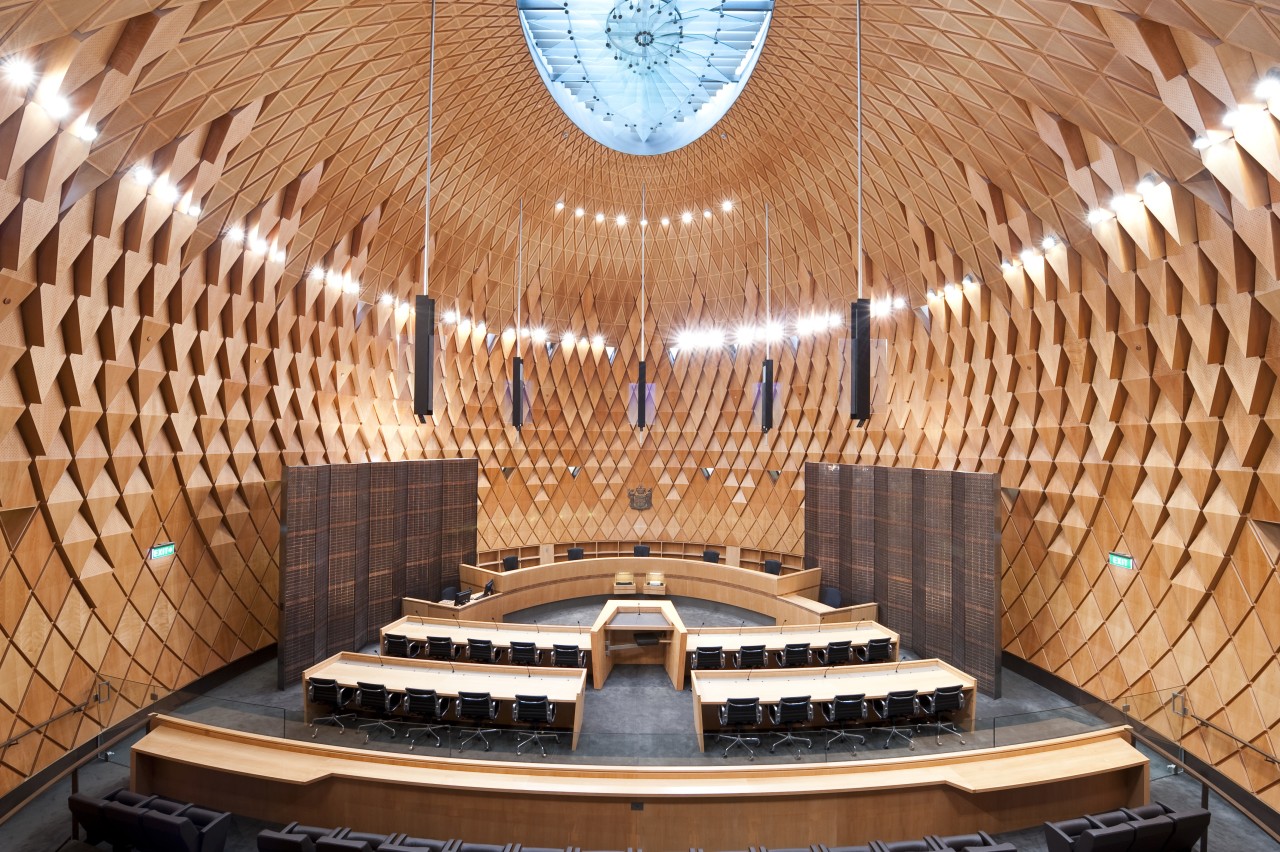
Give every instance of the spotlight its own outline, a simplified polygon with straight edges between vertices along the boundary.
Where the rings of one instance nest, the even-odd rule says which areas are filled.
[[[1266,73],[1259,81],[1254,89],[1255,96],[1262,100],[1270,100],[1280,97],[1280,69],[1273,68]]]
[[[669,226],[670,220],[668,216],[663,216],[660,221],[661,225],[665,227]]]
[[[712,214],[710,209],[703,209],[703,215],[704,219],[709,219]]]
[[[242,243],[245,238],[245,232],[240,226],[231,226],[226,233],[227,240],[234,244]]]
[[[599,334],[597,334],[592,337],[592,345],[596,347],[600,347],[604,346],[605,340],[603,336]]]
[[[513,339],[516,335],[515,329],[512,327],[506,327],[502,334],[503,338],[508,340]]]
[[[615,218],[615,222],[618,227],[624,227],[627,223],[627,218],[625,214],[618,214]]]
[[[806,336],[822,330],[826,327],[826,316],[822,317],[811,315],[797,320],[796,325],[796,331],[799,336]]]
[[[1089,211],[1086,218],[1089,225],[1094,226],[1114,217],[1111,211],[1101,208],[1096,208]]]
[[[1142,203],[1138,196],[1129,194],[1123,194],[1115,197],[1110,203],[1111,209],[1117,213],[1121,213],[1131,210]]]
[[[308,273],[311,280],[323,280],[330,275],[321,265],[313,265]],[[336,275],[332,275],[330,279],[326,283],[334,284],[338,280]]]
[[[199,205],[195,204],[190,204],[187,208],[187,215],[194,217],[198,217],[202,211],[202,209]]]
[[[642,218],[639,223],[641,228],[647,228],[648,224],[648,220],[644,218]]]
[[[395,300],[394,296],[390,293],[383,293],[380,298],[380,304],[388,306],[395,304]]]
[[[577,341],[575,335],[569,331],[563,333],[561,340],[561,344],[566,347],[571,347],[575,345]]]
[[[263,239],[252,235],[249,239],[248,245],[251,252],[258,254],[265,254],[268,249],[268,243]]]
[[[773,322],[764,327],[763,332],[763,336],[766,341],[773,342],[778,342],[782,340],[784,336],[784,330],[781,324]]]
[[[26,60],[19,57],[10,57],[3,62],[3,71],[7,79],[15,86],[21,88],[26,88],[36,81],[36,74],[34,66]]]
[[[1017,268],[1018,264],[1006,258],[1001,260],[1001,267],[1003,271],[1007,273],[1013,271]]]
[[[1236,110],[1228,112],[1222,119],[1223,126],[1230,129],[1234,129],[1244,123],[1267,115],[1267,111],[1263,105],[1257,104],[1240,104]]]
[[[575,217],[580,218],[584,216],[585,210],[581,207],[577,207],[574,211]]]
[[[443,322],[450,324],[456,323],[458,320],[458,313],[454,310],[447,310],[442,316]]]
[[[564,210],[565,205],[563,201],[557,201],[555,204],[555,208],[556,212],[560,212]]]
[[[1155,191],[1164,185],[1164,181],[1153,175],[1147,175],[1136,185],[1136,191],[1141,195],[1146,195]]]
[[[727,199],[722,201],[721,208],[723,212],[727,213],[731,212],[733,208],[733,204],[731,200]]]
[[[282,249],[277,248],[271,251],[270,257],[271,261],[280,264],[285,263],[287,257],[286,252]]]
[[[886,300],[872,300],[870,307],[870,315],[873,317],[883,317],[888,315],[890,311],[890,303]]]
[[[144,186],[149,186],[155,181],[156,177],[154,173],[150,168],[139,165],[130,170],[130,175],[134,181]]]
[[[483,334],[486,329],[486,323],[482,320],[475,322],[475,332]]]
[[[748,325],[744,325],[737,328],[735,334],[735,342],[739,345],[750,345],[755,341],[758,331],[756,327]]]
[[[345,281],[343,288],[344,293],[351,295],[359,294],[360,288],[359,282],[353,281]]]
[[[1046,235],[1041,242],[1041,248],[1047,252],[1053,249],[1059,245],[1058,239],[1052,235]]]
[[[686,211],[681,214],[681,219],[682,223],[687,225],[691,223],[693,219],[692,212]]]
[[[838,313],[832,312],[826,316],[826,323],[829,328],[837,328],[842,326],[844,321],[842,316]]]
[[[548,336],[547,331],[543,328],[536,328],[531,331],[531,340],[535,343],[542,344],[546,342]]]
[[[76,136],[84,141],[91,142],[95,141],[99,137],[99,132],[97,128],[91,124],[85,123],[78,128],[75,132]]]
[[[906,305],[906,301],[904,297],[898,296],[893,299],[892,305],[894,309],[903,309]]]
[[[163,179],[159,179],[154,183],[152,191],[155,197],[164,203],[172,205],[180,198],[180,191],[178,187],[168,181]]]
[[[595,215],[595,221],[598,223],[603,223],[605,216],[603,212],[597,212]]]
[[[1210,147],[1214,144],[1213,140],[1207,136],[1203,135],[1198,135],[1192,142],[1192,146],[1194,149],[1202,151]]]
[[[976,286],[978,282],[977,281],[972,274],[966,274],[962,279],[961,284],[965,287],[969,287]]]
[[[1027,266],[1041,256],[1034,250],[1029,248],[1023,250],[1019,255],[1022,265]]]
[[[70,115],[71,111],[71,104],[66,98],[55,94],[41,101],[42,105],[47,113],[53,118],[60,121]]]

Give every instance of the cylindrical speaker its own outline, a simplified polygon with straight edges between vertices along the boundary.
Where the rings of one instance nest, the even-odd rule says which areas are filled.
[[[415,296],[415,333],[413,410],[419,421],[425,423],[426,417],[433,414],[435,332],[435,300],[425,295]]]
[[[512,425],[518,430],[523,426],[523,361],[520,356],[513,357],[512,368],[511,398],[512,404]]]
[[[763,363],[761,390],[760,398],[761,402],[760,420],[762,432],[768,433],[773,426],[774,404],[774,363],[772,359],[765,359]]]
[[[871,416],[871,385],[870,366],[871,362],[870,337],[870,299],[860,299],[851,303],[850,378],[850,417],[861,425]]]
[[[637,402],[636,417],[636,428],[647,428],[647,366],[645,360],[640,360],[638,368],[638,375],[636,397]]]

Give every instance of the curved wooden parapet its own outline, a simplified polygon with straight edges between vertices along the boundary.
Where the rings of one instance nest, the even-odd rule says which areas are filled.
[[[358,750],[232,731],[159,715],[151,720],[149,733],[133,747],[133,788],[140,793],[160,794],[266,821],[350,826],[357,830],[461,838],[471,842],[590,848],[716,849],[846,843],[984,830],[999,832],[1148,801],[1148,760],[1132,746],[1129,728],[1122,727],[1020,745],[895,759],[800,764],[646,767],[499,762]]]

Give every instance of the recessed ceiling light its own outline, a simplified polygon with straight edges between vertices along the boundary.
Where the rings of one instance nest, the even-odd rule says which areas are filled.
[[[617,226],[622,227],[627,224],[627,219],[626,215],[619,213],[615,218],[615,222]]]
[[[669,226],[670,220],[668,216],[663,216],[660,221],[661,225],[665,227]]]
[[[446,310],[442,317],[443,322],[451,324],[457,322],[458,318],[458,313],[454,310]]]
[[[706,218],[710,218],[712,214],[712,213],[710,209],[704,209],[703,213],[703,217]]]
[[[592,337],[592,346],[600,347],[604,345],[605,341],[604,336],[597,334]]]
[[[558,213],[564,209],[565,205],[563,201],[557,201],[555,204],[555,209]]]
[[[574,213],[575,217],[581,217],[585,215],[585,210],[581,207],[576,207]]]
[[[1049,251],[1058,246],[1059,242],[1055,236],[1051,235],[1047,235],[1042,239],[1041,247],[1045,252]]]
[[[85,123],[78,128],[75,132],[76,136],[84,141],[91,142],[95,141],[99,137],[99,132],[97,128],[91,124]]]
[[[898,296],[893,299],[892,305],[894,309],[903,309],[906,305],[906,301],[904,297]]]
[[[1087,221],[1090,226],[1097,225],[1109,219],[1114,218],[1112,212],[1102,208],[1097,208],[1089,211],[1087,215]]]
[[[576,336],[571,332],[566,332],[562,335],[561,342],[563,346],[572,346],[576,344]]]
[[[547,331],[542,328],[536,328],[531,331],[531,339],[536,343],[545,343],[547,336]]]
[[[36,73],[33,65],[26,60],[19,57],[11,57],[3,62],[3,70],[7,79],[16,86],[22,88],[28,87],[36,80]]]
[[[691,223],[693,219],[692,212],[686,211],[681,214],[681,219],[682,223],[687,225]]]
[[[731,200],[727,199],[722,202],[721,207],[722,211],[726,213],[731,212],[733,208],[733,204]]]
[[[155,180],[155,174],[147,167],[139,165],[134,167],[130,172],[132,179],[136,182],[144,186],[150,186]]]
[[[42,104],[47,113],[56,120],[60,120],[66,118],[71,112],[71,104],[66,98],[56,94],[42,100]]]
[[[380,298],[381,304],[390,306],[394,304],[396,298],[390,293],[384,293]]]
[[[245,238],[245,231],[240,226],[231,226],[226,233],[226,238],[233,243],[241,243]]]
[[[602,212],[597,212],[595,215],[595,221],[598,223],[603,223],[606,215]]]

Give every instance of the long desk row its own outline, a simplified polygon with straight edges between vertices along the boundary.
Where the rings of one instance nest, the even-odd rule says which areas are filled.
[[[305,720],[310,724],[315,717],[329,714],[335,708],[310,701],[308,685],[313,678],[331,679],[344,688],[357,689],[361,683],[381,685],[391,693],[404,693],[407,687],[434,689],[438,695],[456,699],[461,692],[487,693],[501,705],[510,705],[518,695],[544,696],[557,707],[557,724],[572,729],[572,747],[576,749],[581,729],[586,670],[565,668],[529,670],[504,666],[391,658],[347,652],[342,652],[308,669],[303,677]],[[446,720],[456,720],[456,704]]]
[[[149,733],[132,748],[132,788],[139,793],[168,795],[269,822],[295,819],[315,825],[344,824],[365,832],[394,829],[425,837],[464,836],[479,842],[549,846],[740,849],[752,844],[782,847],[824,842],[865,842],[873,838],[1013,830],[1040,822],[1140,805],[1148,798],[1148,760],[1131,745],[1127,727],[1026,744],[899,759],[747,766],[651,767],[547,764],[454,759],[428,754],[389,753],[274,738],[217,728],[161,715],[151,720]]]

